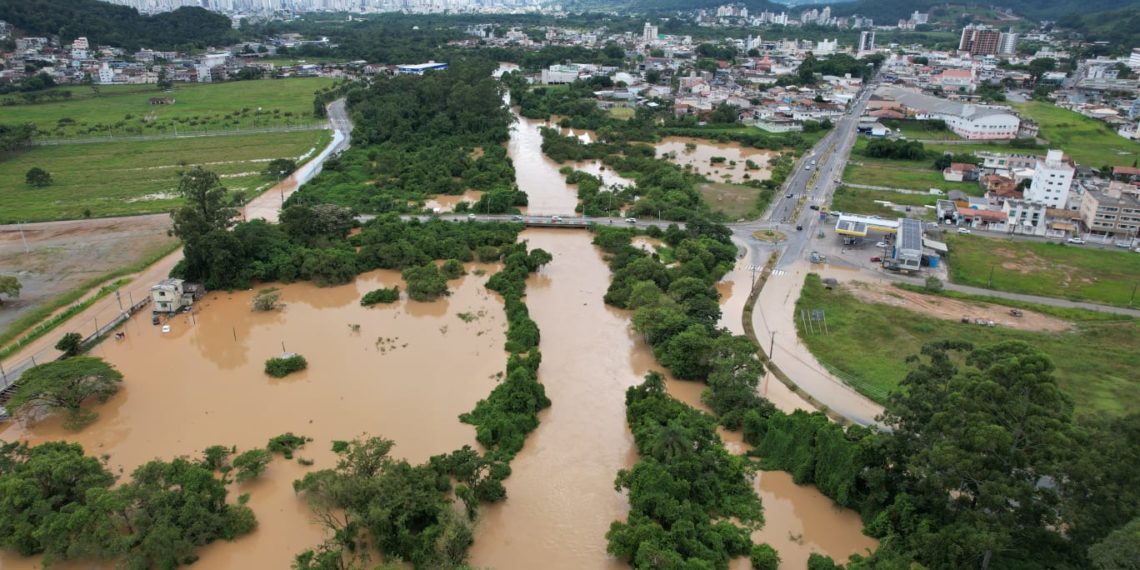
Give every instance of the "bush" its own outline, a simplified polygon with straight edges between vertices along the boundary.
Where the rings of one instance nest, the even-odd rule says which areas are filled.
[[[466,274],[463,263],[456,259],[449,259],[443,263],[441,270],[444,276],[448,279],[454,279]]]
[[[925,285],[924,286],[927,291],[936,292],[943,290],[943,282],[938,278],[934,276],[928,276],[925,281]]]
[[[401,274],[407,283],[407,291],[410,298],[417,301],[433,301],[448,294],[447,282],[444,276],[432,262],[422,266],[405,269]]]
[[[255,478],[261,475],[265,470],[272,458],[271,452],[262,449],[253,449],[242,453],[233,460],[233,466],[237,471],[235,481],[241,483]]]
[[[259,291],[252,301],[252,308],[256,311],[269,311],[277,308],[280,296],[279,290],[275,288],[266,288]]]
[[[815,553],[811,553],[808,560],[807,566],[807,570],[842,570],[842,567],[838,565],[828,556]]]
[[[780,563],[780,557],[776,550],[767,544],[758,544],[753,546],[750,555],[751,566],[753,570],[777,570]]]
[[[276,378],[280,378],[288,375],[294,372],[303,370],[307,368],[307,361],[303,356],[294,354],[293,356],[271,358],[266,361],[265,368],[265,373]]]
[[[268,441],[267,450],[273,453],[281,453],[287,459],[292,459],[294,451],[304,446],[305,443],[311,439],[301,436],[296,435],[291,432],[286,433],[272,438]]]
[[[69,332],[64,335],[57,343],[54,347],[62,352],[64,358],[75,356],[81,353],[82,347],[82,337],[79,333],[73,332]]]
[[[38,167],[34,167],[26,172],[25,180],[27,185],[39,188],[51,185],[53,181],[51,175],[46,171]]]
[[[399,287],[395,286],[391,288],[382,288],[366,293],[359,303],[363,306],[369,306],[381,303],[389,304],[399,300]]]

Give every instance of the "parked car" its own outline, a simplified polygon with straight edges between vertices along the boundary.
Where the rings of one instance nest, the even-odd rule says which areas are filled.
[[[1130,249],[1133,245],[1129,242],[1116,242],[1115,245],[1116,247],[1126,249]]]
[[[875,247],[881,248],[885,248],[889,246],[889,244],[883,241],[879,241],[881,242],[876,243]]]
[[[870,258],[870,262],[875,263],[879,263],[883,262],[881,256],[874,256]]]
[[[956,231],[960,234],[970,234],[971,230],[968,228],[963,227],[959,227]]]
[[[1077,237],[1067,238],[1067,242],[1071,244],[1082,245],[1086,242],[1082,239]]]
[[[551,217],[551,221],[555,223],[560,223],[562,222],[562,218],[556,215]]]

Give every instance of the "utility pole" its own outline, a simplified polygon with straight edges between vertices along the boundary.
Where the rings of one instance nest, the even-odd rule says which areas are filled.
[[[988,284],[988,288],[992,289],[993,287],[993,277],[994,271],[996,267],[996,263],[995,265],[991,265],[991,270],[989,274]]]
[[[774,353],[774,339],[776,331],[772,330],[770,333],[770,348],[768,354],[769,359],[770,363],[773,359]]]

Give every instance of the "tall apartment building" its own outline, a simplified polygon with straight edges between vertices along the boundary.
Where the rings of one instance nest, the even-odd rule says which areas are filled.
[[[1064,160],[1063,152],[1059,150],[1049,150],[1045,158],[1037,160],[1031,185],[1024,193],[1024,198],[1029,201],[1040,202],[1051,208],[1064,208],[1067,201],[1075,170],[1072,164]]]
[[[1012,26],[1007,32],[1003,32],[1000,34],[997,52],[998,55],[1015,55],[1017,50],[1017,44],[1019,40],[1019,34],[1013,31]]]
[[[972,55],[995,55],[998,51],[1001,37],[1001,33],[984,25],[969,25],[964,28],[961,36],[958,50],[968,52]]]
[[[875,49],[875,31],[861,31],[860,37],[857,51],[860,53],[874,51]]]
[[[653,42],[657,41],[658,37],[658,27],[648,22],[646,22],[643,29],[643,35],[642,40],[645,42]]]

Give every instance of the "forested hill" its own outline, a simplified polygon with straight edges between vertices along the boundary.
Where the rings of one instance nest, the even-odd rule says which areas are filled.
[[[1064,27],[1080,33],[1086,38],[1093,41],[1106,41],[1113,51],[1127,54],[1131,47],[1140,46],[1140,6],[1133,6],[1125,9],[1101,12],[1074,14],[1060,20],[1059,24]]]
[[[727,4],[741,4],[747,7],[750,11],[759,12],[765,10],[779,12],[788,10],[787,6],[766,0],[739,0],[734,2],[727,0],[570,0],[561,4],[570,11],[588,10],[611,11],[617,10],[627,12],[647,14],[695,10],[700,9],[714,9],[719,6]]]
[[[0,20],[6,20],[25,35],[36,36],[58,35],[62,41],[68,42],[79,36],[86,36],[93,45],[109,45],[133,50],[142,47],[157,49],[175,49],[181,47],[205,47],[211,45],[223,45],[235,39],[236,34],[228,17],[195,7],[187,7],[150,16],[141,15],[135,9],[94,0],[0,0]]]
[[[1033,19],[1050,19],[1054,20],[1073,14],[1117,9],[1136,5],[1136,0],[962,0],[946,2],[946,0],[860,0],[853,2],[832,5],[832,13],[836,15],[848,15],[857,14],[872,18],[878,23],[890,23],[896,20],[910,16],[915,10],[926,11],[935,6],[943,6],[947,4],[1012,9],[1015,14]],[[822,8],[825,4],[820,2],[815,7]]]

